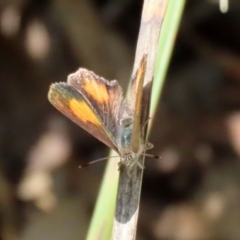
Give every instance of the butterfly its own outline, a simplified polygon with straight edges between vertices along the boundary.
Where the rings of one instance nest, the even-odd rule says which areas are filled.
[[[143,167],[135,160],[137,156],[144,155],[145,150],[152,148],[152,144],[146,143],[143,138],[143,125],[141,121],[142,111],[142,102],[144,78],[147,65],[147,55],[145,54],[142,58],[130,85],[129,94],[124,99],[121,87],[116,80],[109,81],[97,75],[93,72],[83,68],[79,68],[76,72],[68,76],[67,82],[54,83],[50,87],[48,98],[52,105],[78,125],[110,148],[116,151],[121,156],[120,164],[130,168],[136,163],[141,167]]]

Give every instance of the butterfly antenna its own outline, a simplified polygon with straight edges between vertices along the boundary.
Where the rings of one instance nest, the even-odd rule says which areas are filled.
[[[80,169],[88,166],[99,162],[107,160],[111,158],[119,158],[119,156],[113,156],[109,157],[106,157],[94,160],[88,163],[81,165],[79,165],[79,167]]]
[[[161,159],[161,156],[160,156],[149,154],[144,153],[141,155],[145,156],[157,159]]]

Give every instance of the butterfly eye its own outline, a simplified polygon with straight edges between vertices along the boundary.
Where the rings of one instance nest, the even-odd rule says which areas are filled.
[[[133,124],[133,118],[124,118],[126,119],[122,119],[120,122],[120,124],[123,128],[127,128],[132,126]]]

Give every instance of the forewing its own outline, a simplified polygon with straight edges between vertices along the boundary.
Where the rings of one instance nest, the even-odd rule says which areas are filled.
[[[82,94],[73,87],[65,83],[56,83],[51,85],[48,95],[49,100],[53,105],[55,107],[66,116],[78,125],[88,132],[101,141],[109,147],[117,151],[117,148],[115,144],[108,135],[106,131],[107,131],[101,119],[97,113],[93,110],[92,106],[88,104]]]
[[[121,103],[122,105],[122,92],[121,88],[116,80],[110,81],[107,80],[86,69],[81,68],[73,74],[69,75],[68,80],[68,84],[74,87],[78,91],[88,104],[92,108],[102,124],[109,138],[113,141],[115,145],[117,145],[116,140],[117,129],[118,123],[118,119]]]

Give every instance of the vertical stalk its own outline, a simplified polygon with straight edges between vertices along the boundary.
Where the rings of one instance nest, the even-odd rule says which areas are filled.
[[[134,65],[133,72],[134,74],[136,72],[144,55],[147,54],[147,67],[145,73],[142,106],[142,122],[147,122],[149,114],[151,92],[151,88],[154,74],[154,70],[159,36],[162,24],[168,3],[168,0],[145,0],[143,8],[140,28]],[[121,167],[120,172],[118,190],[114,224],[112,239],[115,240],[120,240],[135,239],[138,219],[140,197],[141,191],[143,168],[140,168],[136,163],[131,169],[131,174],[129,174],[129,170],[126,166]],[[140,155],[133,161],[139,162],[141,166],[144,166],[144,157]],[[146,139],[146,132],[143,138]]]

